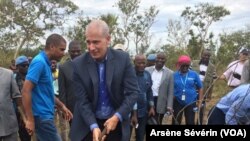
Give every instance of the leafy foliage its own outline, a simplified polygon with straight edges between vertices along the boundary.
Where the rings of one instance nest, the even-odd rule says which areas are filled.
[[[0,1],[0,48],[3,49],[16,49],[14,57],[15,58],[19,52],[20,49],[24,47],[33,47],[39,45],[41,37],[43,37],[47,31],[51,31],[57,27],[62,26],[66,20],[68,16],[72,14],[79,8],[70,1],[66,0],[7,0],[5,1]]]
[[[191,27],[190,21],[189,23],[188,21],[183,19],[178,20],[174,20],[170,19],[168,22],[167,29],[167,40],[170,45],[175,47],[180,48],[184,50],[186,50],[188,44],[189,36],[189,31]]]
[[[232,61],[237,59],[240,49],[244,47],[250,49],[250,28],[249,28],[244,31],[245,30],[239,30],[241,31],[234,32],[230,34],[225,33],[221,35],[220,36],[221,46],[218,51],[217,55],[217,59],[222,63],[220,64],[228,64]]]
[[[66,34],[67,37],[71,40],[77,40],[81,42],[82,48],[84,50],[88,49],[87,48],[85,42],[86,38],[85,36],[86,26],[90,23],[92,19],[100,19],[106,22],[108,25],[110,29],[110,33],[112,38],[111,37],[112,41],[111,46],[113,46],[118,43],[124,43],[124,41],[123,37],[121,33],[121,29],[118,26],[118,16],[117,16],[113,14],[100,15],[100,16],[95,18],[91,18],[87,16],[81,16],[84,14],[80,14],[80,15],[77,19],[77,24],[72,27],[70,27]]]
[[[82,47],[83,52],[84,51],[86,50],[86,46],[85,41],[86,38],[84,33],[85,33],[86,26],[90,23],[91,19],[89,17],[85,17],[79,16],[81,17],[78,17],[76,25],[72,26],[74,27],[69,27],[68,31],[66,32],[68,33],[65,33],[67,37],[71,40],[76,40],[80,42]]]
[[[211,4],[207,3],[201,3],[197,5],[196,5],[194,9],[190,7],[186,7],[186,9],[182,12],[181,17],[182,17],[186,20],[189,20],[192,24],[191,31],[190,29],[191,41],[188,43],[195,43],[193,44],[189,44],[189,50],[191,54],[197,53],[200,55],[204,48],[208,48],[211,46],[213,35],[211,32],[209,35],[209,29],[212,24],[212,23],[216,22],[220,20],[225,16],[230,14],[230,12],[222,6],[215,6]],[[198,40],[196,41],[193,40]],[[198,49],[197,47],[198,44]]]
[[[118,25],[119,25],[118,20],[118,16],[117,16],[113,14],[108,14],[106,15],[101,15],[100,18],[101,19],[107,23],[109,25],[111,37],[112,40],[111,45],[112,47],[117,44],[120,43],[120,44],[124,44],[125,40],[122,34],[121,30]]]
[[[136,54],[142,54],[146,52],[149,47],[150,43],[150,39],[151,35],[149,34],[149,30],[155,21],[155,18],[159,11],[160,10],[157,10],[156,6],[150,6],[150,8],[145,10],[142,14],[138,12],[140,1],[141,0],[120,0],[117,4],[117,5],[119,9],[122,13],[123,27],[121,28],[122,33],[126,40],[127,45],[128,49],[130,45],[130,40],[132,40],[135,46]]]
[[[163,52],[166,54],[166,66],[171,69],[175,71],[177,69],[176,66],[177,61],[179,56],[182,55],[186,54],[187,55],[184,50],[180,48],[176,48],[175,46],[167,45],[166,45],[162,47]]]

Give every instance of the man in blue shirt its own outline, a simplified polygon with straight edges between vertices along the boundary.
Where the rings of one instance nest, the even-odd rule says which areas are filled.
[[[22,93],[23,98],[22,99],[25,112],[27,118],[25,121],[26,129],[31,136],[35,130],[37,139],[41,141],[61,141],[61,139],[57,133],[56,128],[54,122],[54,109],[56,103],[58,109],[62,111],[66,120],[70,120],[73,116],[71,112],[67,109],[65,105],[56,98],[54,94],[52,73],[51,70],[51,65],[50,61],[55,60],[59,61],[64,55],[64,52],[66,47],[66,43],[65,39],[61,36],[57,34],[53,34],[48,37],[46,41],[46,45],[44,51],[41,51],[38,55],[34,57],[29,67],[27,75],[23,86]]]
[[[236,88],[220,99],[220,101],[210,110],[210,114],[208,116],[208,125],[225,125],[223,124],[232,125],[249,125],[250,123],[250,84],[243,84]]]
[[[136,129],[136,141],[143,141],[146,129],[146,125],[147,123],[148,117],[153,116],[155,115],[154,106],[153,96],[151,86],[152,86],[152,82],[150,73],[146,71],[145,72],[146,61],[146,57],[143,55],[136,55],[135,58],[134,62],[136,74],[140,92],[139,93],[137,101],[137,103],[134,107],[131,120],[132,124]],[[138,123],[137,127],[136,128],[137,121]]]

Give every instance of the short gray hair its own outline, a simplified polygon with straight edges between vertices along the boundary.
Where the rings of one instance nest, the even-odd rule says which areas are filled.
[[[110,35],[109,30],[109,28],[106,22],[102,20],[93,20],[87,25],[86,30],[86,34],[90,28],[93,27],[102,29],[103,35],[105,36],[109,36]]]

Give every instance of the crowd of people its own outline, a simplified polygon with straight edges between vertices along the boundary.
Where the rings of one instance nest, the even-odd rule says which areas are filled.
[[[250,65],[248,60],[249,50],[243,49],[239,52],[240,59],[229,64],[227,69],[221,76],[217,76],[214,64],[210,61],[211,53],[208,49],[202,52],[200,60],[192,60],[190,56],[186,55],[181,55],[176,62],[176,69],[172,70],[166,67],[167,56],[162,52],[147,55],[139,54],[135,56],[133,62],[124,45],[118,44],[114,48],[110,48],[111,39],[108,24],[101,20],[93,20],[87,25],[85,35],[88,52],[82,54],[81,43],[75,40],[70,42],[68,48],[69,58],[62,64],[58,63],[64,55],[67,43],[65,39],[59,34],[51,34],[46,40],[45,49],[32,58],[28,57],[22,55],[13,60],[9,69],[0,67],[0,112],[0,141],[17,141],[19,137],[21,141],[29,141],[33,140],[44,141],[67,141],[69,137],[73,141],[129,141],[131,137],[131,132],[134,127],[135,131],[136,141],[143,141],[147,124],[155,124],[162,125],[164,116],[172,115],[172,124],[177,125],[184,124],[188,125],[203,124],[204,112],[204,107],[206,103],[212,99],[212,94],[214,82],[218,79],[227,80],[229,86],[232,90],[228,94],[221,98],[217,104],[210,110],[207,124],[214,125],[243,125],[250,124],[250,106],[249,102],[250,84]],[[198,121],[195,121],[195,115],[198,110],[199,115]],[[184,112],[185,124],[181,121]],[[57,127],[54,119],[59,122],[59,127]],[[65,132],[69,129],[70,132]]]

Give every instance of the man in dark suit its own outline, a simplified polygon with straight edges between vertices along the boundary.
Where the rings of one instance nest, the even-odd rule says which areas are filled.
[[[59,65],[59,73],[58,80],[59,90],[59,94],[58,96],[60,100],[64,103],[69,110],[73,113],[74,106],[75,102],[74,88],[73,83],[73,77],[72,79],[73,71],[73,65],[72,60],[78,56],[82,54],[82,52],[81,45],[79,41],[74,40],[70,42],[68,48],[69,49],[68,52],[70,56],[70,58],[63,63],[64,64]],[[62,138],[62,140],[67,141],[68,137],[69,130],[68,129],[69,125],[71,125],[72,120],[69,121],[69,123],[65,122],[65,120],[63,120],[60,114],[57,114],[57,123],[59,123],[58,128]]]
[[[128,53],[121,51],[108,48],[111,40],[109,32],[109,28],[105,22],[100,20],[93,20],[87,27],[85,32],[88,51],[87,53],[76,58],[73,62],[74,71],[73,72],[73,77],[75,89],[76,103],[74,111],[74,117],[72,123],[70,134],[71,140],[76,141],[98,141],[101,136],[101,131],[106,127],[106,141],[129,141],[130,129],[130,124],[129,115],[137,99],[138,87],[135,71],[131,63]]]
[[[73,73],[73,65],[72,60],[78,56],[82,54],[81,45],[79,41],[71,41],[69,45],[69,50],[68,50],[70,57],[65,63],[59,66],[59,76],[58,80],[59,86],[59,98],[73,114],[74,105],[75,101],[75,97],[73,93],[74,92],[73,79],[72,77]]]

